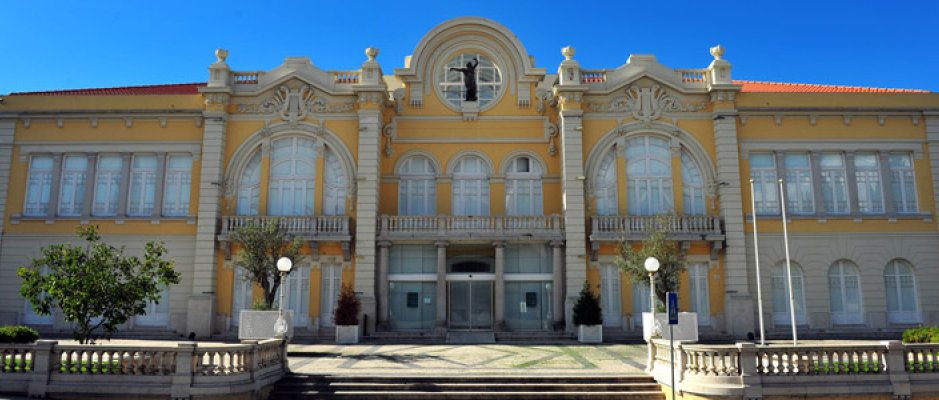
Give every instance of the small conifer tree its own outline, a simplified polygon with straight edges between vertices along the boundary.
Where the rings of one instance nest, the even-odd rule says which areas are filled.
[[[575,325],[598,325],[602,323],[602,312],[598,297],[591,290],[588,283],[586,281],[573,308],[573,321]]]
[[[361,309],[361,305],[360,300],[354,291],[352,285],[348,284],[343,284],[339,294],[337,306],[333,315],[333,320],[336,326],[359,325],[358,315]]]

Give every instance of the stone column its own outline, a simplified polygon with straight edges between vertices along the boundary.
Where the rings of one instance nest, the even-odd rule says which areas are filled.
[[[359,120],[359,134],[356,203],[355,253],[355,290],[359,293],[362,304],[362,313],[369,316],[369,326],[365,328],[370,332],[374,331],[374,324],[377,312],[376,305],[376,235],[378,214],[380,134],[382,118],[380,108],[360,108],[358,112]]]
[[[59,195],[61,183],[63,157],[63,153],[55,153],[53,156],[53,162],[52,179],[50,191],[49,206],[47,217],[47,223],[54,221],[58,211]],[[123,186],[122,189],[126,190],[127,186]]]
[[[880,170],[882,191],[884,202],[883,204],[884,212],[889,218],[894,219],[896,218],[896,201],[892,188],[892,177],[889,162],[889,153],[884,151],[880,151],[877,153]]]
[[[390,250],[391,242],[387,241],[378,241],[379,255],[378,299],[379,313],[378,328],[384,330],[388,330],[389,320],[389,308],[390,296],[389,279],[390,257]]]
[[[447,317],[446,313],[447,307],[447,292],[446,271],[447,267],[446,258],[446,250],[448,243],[444,241],[439,241],[434,243],[437,249],[437,270],[436,293],[436,329],[445,331],[447,327]]]
[[[754,302],[749,293],[749,284],[747,251],[745,239],[740,169],[740,159],[735,110],[715,111],[713,119],[716,153],[718,193],[720,200],[720,212],[724,219],[726,243],[725,254],[725,314],[726,318],[725,329],[735,337],[744,337],[748,332],[752,332],[755,326]]]
[[[5,189],[0,191],[0,221],[5,221],[7,204],[10,173],[13,161],[13,151],[12,151],[17,118],[0,118],[0,187]],[[5,224],[0,222],[0,244],[2,244],[2,237]]]
[[[555,330],[564,330],[564,285],[563,268],[562,249],[563,241],[552,241],[550,244],[552,248],[552,296],[553,324]]]
[[[924,112],[926,128],[926,134],[930,164],[930,173],[933,185],[934,200],[933,205],[939,205],[939,111]],[[934,222],[939,222],[939,218],[935,215],[932,216]],[[930,209],[921,205],[921,211]]]
[[[87,223],[87,221],[91,216],[93,208],[94,194],[96,183],[96,171],[98,155],[97,153],[86,153],[88,167],[86,171],[86,178],[85,191],[83,201],[82,223]]]
[[[854,159],[855,153],[853,152],[845,152],[846,184],[848,193],[849,213],[856,220],[860,219],[860,214],[858,201],[857,182],[855,163]]]
[[[504,251],[505,241],[495,241],[493,244],[495,252],[495,283],[494,308],[495,330],[504,330],[505,326],[504,314],[505,308],[505,283],[504,279],[505,263]]]
[[[157,167],[155,181],[154,195],[153,210],[151,214],[151,221],[157,224],[162,216],[164,191],[165,175],[167,153],[159,153],[156,155],[157,159]]]

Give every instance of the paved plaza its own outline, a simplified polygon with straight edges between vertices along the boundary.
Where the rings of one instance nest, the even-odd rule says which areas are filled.
[[[491,344],[461,345],[360,345],[342,346],[330,344],[290,345],[289,356],[290,367],[293,372],[317,374],[380,375],[396,374],[401,376],[434,374],[489,375],[544,375],[557,376],[638,374],[644,372],[647,348],[643,345],[513,345]]]

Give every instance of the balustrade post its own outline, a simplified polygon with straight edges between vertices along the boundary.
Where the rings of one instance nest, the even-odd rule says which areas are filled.
[[[248,350],[249,358],[245,364],[251,382],[255,384],[255,374],[258,369],[260,356],[259,351],[258,340],[242,340],[240,344],[249,345],[250,349]]]
[[[886,367],[892,388],[894,399],[907,399],[911,398],[911,388],[909,378],[909,374],[906,370],[905,366],[906,362],[905,347],[902,342],[894,340],[881,342],[886,348]]]
[[[753,399],[762,398],[762,388],[761,377],[759,373],[757,358],[758,356],[757,346],[752,343],[737,343],[738,358],[738,363],[739,371],[744,392],[743,399]]]
[[[171,398],[174,400],[187,400],[191,398],[191,388],[194,374],[193,367],[193,362],[197,346],[196,342],[181,342],[177,344],[176,353],[176,372],[173,377],[171,392]]]
[[[35,346],[32,364],[32,371],[30,374],[27,393],[29,397],[40,398],[44,398],[46,394],[48,384],[55,365],[57,364],[54,359],[57,341],[53,340],[37,340]]]

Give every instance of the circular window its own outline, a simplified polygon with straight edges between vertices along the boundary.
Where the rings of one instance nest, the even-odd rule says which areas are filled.
[[[466,88],[464,82],[464,76],[466,72],[450,69],[453,68],[468,69],[475,73],[475,78],[477,89],[477,100],[480,108],[487,106],[500,96],[503,84],[502,74],[498,66],[493,63],[491,59],[481,54],[466,53],[455,56],[440,69],[439,89],[445,100],[454,106],[459,108],[466,97]],[[479,60],[477,65],[474,59]]]

